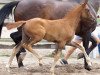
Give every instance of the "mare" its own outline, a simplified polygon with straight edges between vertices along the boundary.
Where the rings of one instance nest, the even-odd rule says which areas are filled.
[[[38,58],[39,62],[39,64],[43,64],[41,62],[42,57],[32,49],[32,45],[33,45],[38,42],[42,40],[43,39],[47,40],[47,41],[56,43],[57,45],[56,51],[57,51],[55,55],[54,56],[54,63],[53,63],[51,68],[50,70],[52,74],[53,75],[54,75],[54,69],[57,62],[61,55],[62,49],[66,46],[64,45],[69,45],[75,47],[76,47],[83,51],[83,52],[85,56],[87,64],[91,66],[90,58],[88,56],[84,48],[80,45],[76,43],[71,41],[72,40],[74,36],[76,31],[77,31],[77,26],[78,28],[80,20],[82,13],[83,10],[84,12],[87,3],[88,1],[89,0],[85,0],[84,4],[78,5],[68,13],[61,19],[53,20],[49,20],[40,18],[36,18],[30,19],[26,21],[19,21],[14,23],[10,23],[6,26],[9,30],[10,29],[17,27],[20,27],[21,25],[22,29],[22,38],[21,43],[17,44],[14,48],[12,54],[6,67],[9,68],[11,64],[11,63],[14,58],[16,54],[20,49],[22,47],[26,49]]]
[[[27,20],[29,19],[38,17],[46,19],[59,19],[65,16],[65,13],[70,11],[74,6],[78,5],[81,0],[69,0],[65,1],[49,0],[21,0],[23,1],[18,2],[20,1],[16,1],[6,4],[0,11],[0,34],[2,29],[2,27],[5,19],[11,12],[12,14],[12,10],[15,6],[14,13],[14,17],[15,21]],[[96,13],[94,12],[97,12],[100,4],[100,1],[98,0],[92,0],[88,2],[88,5],[89,11],[87,10],[86,9],[82,15],[82,16],[81,20],[79,24],[81,25],[79,26],[78,26],[76,34],[82,37],[83,39],[83,46],[84,46],[87,53],[90,53],[90,50],[88,50],[88,46],[91,34],[91,32],[95,29],[96,25]],[[13,38],[11,34],[11,36],[17,45],[21,40],[21,30],[22,29],[18,28],[17,37],[15,32],[14,34],[13,32]],[[85,62],[84,67],[89,70],[90,69],[86,62],[86,60],[84,60]],[[22,60],[21,59],[19,63],[18,61],[18,67],[23,66]],[[20,55],[20,51],[16,56],[17,56],[17,60],[18,59]],[[85,15],[85,13],[89,13],[87,12],[91,12],[91,14]],[[21,52],[26,50],[22,48]],[[95,45],[94,43],[93,45]]]

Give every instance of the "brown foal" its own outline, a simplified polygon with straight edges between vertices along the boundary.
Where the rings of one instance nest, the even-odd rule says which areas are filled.
[[[82,12],[85,8],[86,4],[87,4],[88,0],[85,0],[85,2],[83,4],[79,5],[76,7],[66,15],[65,16],[63,19],[53,20],[48,20],[40,18],[36,18],[25,21],[21,21],[13,23],[9,23],[7,26],[8,29],[13,29],[11,28],[20,27],[21,25],[22,29],[22,39],[21,43],[14,47],[13,52],[7,65],[7,67],[10,67],[12,61],[17,52],[21,49],[18,49],[22,46],[29,51],[39,59],[39,63],[41,64],[41,60],[40,62],[41,58],[42,60],[41,56],[40,56],[32,49],[32,45],[42,40],[43,39],[44,39],[51,42],[57,43],[57,46],[58,44],[56,51],[57,49],[57,52],[54,57],[54,63],[52,65],[51,69],[52,75],[54,75],[54,70],[56,63],[60,57],[62,49],[66,46],[64,45],[68,45],[72,46],[77,47],[81,50],[82,50],[86,58],[88,64],[91,65],[90,59],[86,53],[84,48],[78,44],[74,42],[71,42],[71,41],[73,38],[75,34],[76,30],[76,28],[77,28],[79,24],[78,24],[80,20],[80,15],[81,17]]]

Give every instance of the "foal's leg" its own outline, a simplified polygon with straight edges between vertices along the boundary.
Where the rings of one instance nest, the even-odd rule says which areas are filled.
[[[23,65],[23,62],[22,62],[26,54],[26,50],[24,48],[20,48],[20,50],[16,55],[17,60],[19,68],[20,67],[24,66]],[[21,42],[22,38],[22,32],[18,31],[17,32],[11,33],[10,36],[12,38],[16,45]]]
[[[13,49],[13,51],[10,57],[8,64],[7,63],[6,67],[9,68],[14,58],[19,51],[21,47],[21,43],[17,44]]]
[[[53,62],[52,66],[50,70],[52,74],[53,75],[54,75],[54,69],[56,65],[56,64],[59,59],[61,55],[62,50],[61,49],[57,49],[57,52],[54,56],[54,64]]]
[[[62,50],[65,46],[65,42],[61,43],[58,44],[58,48],[55,50],[57,51],[55,55],[54,56],[54,64],[53,62],[52,66],[50,70],[52,74],[53,75],[54,75],[54,69],[56,65],[56,64],[59,59],[61,55]]]
[[[42,57],[36,52],[35,53],[35,49],[34,51],[31,45],[32,44],[23,44],[24,49],[25,48],[35,56],[37,57],[39,61],[39,65],[41,66],[42,64],[41,59],[42,61]],[[35,43],[35,42],[34,41],[34,43]]]
[[[80,51],[81,49],[84,54],[86,59],[86,61],[90,67],[91,65],[90,59],[85,50],[84,47],[83,47],[80,45],[74,42],[69,43],[68,45],[76,47],[80,49]]]

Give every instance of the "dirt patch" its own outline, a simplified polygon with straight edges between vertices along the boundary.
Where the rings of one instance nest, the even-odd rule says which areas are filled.
[[[0,66],[0,75],[52,75],[50,73],[50,69],[51,65],[46,65],[40,66],[32,64],[26,66],[22,68],[20,68],[14,67],[10,68],[10,72],[9,73],[5,67],[5,64],[0,64],[1,68]],[[100,73],[100,65],[96,64],[93,64],[92,70],[90,71],[88,71],[84,69],[82,64],[71,64],[67,65],[60,65],[62,66],[58,65],[56,66],[55,70],[55,74],[58,75],[74,75],[72,74],[76,75],[74,74],[78,75],[76,74],[80,75],[78,74],[83,75],[94,75],[92,74],[97,75],[99,75]]]
[[[1,47],[0,53],[4,53],[7,55],[5,56],[0,56],[0,62],[1,60],[0,65],[0,75],[51,75],[50,71],[51,65],[53,62],[53,58],[49,57],[45,57],[43,60],[43,64],[44,62],[43,66],[39,66],[37,62],[37,59],[33,59],[35,58],[31,57],[33,56],[27,53],[27,55],[24,61],[24,65],[26,65],[22,68],[18,68],[17,66],[16,59],[13,61],[14,65],[13,63],[11,69],[10,67],[10,72],[8,72],[8,71],[5,67],[6,63],[8,62],[9,56],[12,51],[12,49],[8,49],[14,47],[13,46],[12,44],[12,47],[10,46],[0,46],[4,48],[2,49]],[[55,70],[55,74],[58,75],[94,75],[92,74],[96,75],[100,75],[100,59],[95,60],[95,59],[92,60],[93,64],[92,69],[91,71],[88,71],[84,69],[83,60],[78,60],[75,58],[71,58],[68,60],[69,64],[67,65],[65,65],[57,64]],[[50,50],[41,49],[37,52],[41,52],[39,53],[45,56],[52,51]],[[5,48],[7,49],[4,49]]]

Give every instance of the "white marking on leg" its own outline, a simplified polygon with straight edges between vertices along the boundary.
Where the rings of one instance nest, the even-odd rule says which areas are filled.
[[[61,51],[58,51],[56,55],[54,57],[54,63],[53,63],[51,68],[50,71],[52,74],[53,75],[54,75],[54,69],[58,60],[59,60],[61,53]]]

